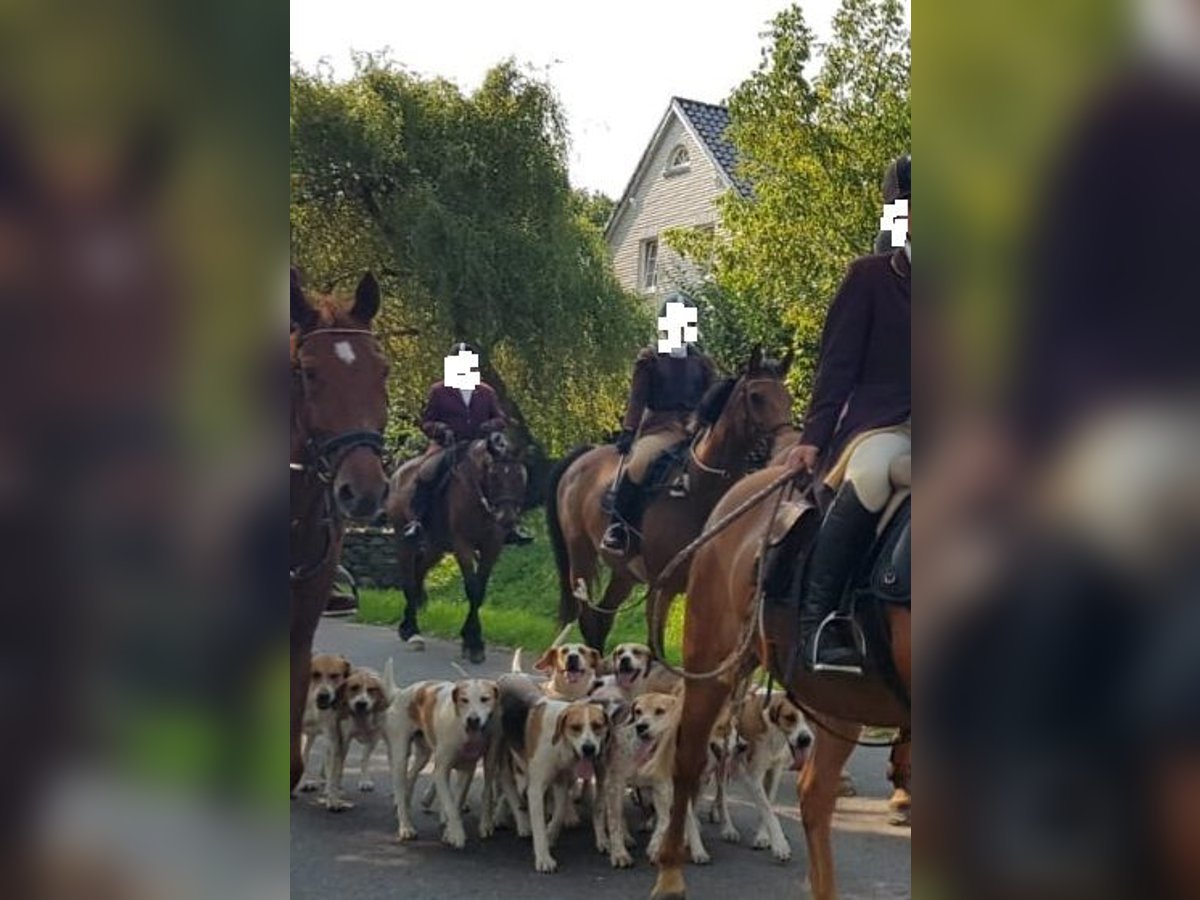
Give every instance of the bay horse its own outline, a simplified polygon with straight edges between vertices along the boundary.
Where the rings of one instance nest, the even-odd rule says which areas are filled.
[[[290,270],[291,361],[290,420],[290,697],[291,787],[294,791],[304,769],[300,751],[301,726],[309,679],[313,636],[332,589],[346,520],[369,521],[375,516],[389,489],[380,458],[387,415],[386,376],[389,368],[371,323],[380,306],[380,288],[371,272],[361,278],[351,304],[329,295],[306,299],[297,270]]]
[[[836,900],[830,826],[844,767],[864,724],[901,730],[905,740],[909,737],[911,680],[910,612],[906,605],[880,604],[880,625],[890,637],[891,673],[868,670],[861,679],[812,674],[800,663],[792,664],[792,649],[797,642],[798,616],[794,606],[764,607],[760,641],[747,641],[749,630],[757,628],[757,569],[764,535],[771,526],[775,503],[769,500],[752,508],[698,550],[690,566],[683,640],[684,669],[696,675],[709,675],[734,660],[740,647],[751,646],[744,657],[717,677],[692,677],[686,681],[675,768],[672,819],[665,837],[653,899],[684,898],[683,833],[687,800],[695,795],[706,760],[708,736],[721,710],[759,663],[801,704],[819,730],[812,754],[801,772],[797,787],[809,858],[811,894],[817,900]],[[720,500],[709,519],[709,527],[788,472],[785,467],[774,465],[744,478]],[[904,744],[893,749],[891,773],[898,794],[907,795],[909,760]],[[809,509],[800,518],[797,544],[801,557],[821,524],[815,509]],[[660,628],[652,636],[661,648],[667,601],[654,613]],[[872,570],[880,542],[863,567]],[[892,503],[904,502],[906,484],[897,484],[901,491]],[[895,524],[908,512],[902,505]]]
[[[747,471],[751,452],[766,439],[773,439],[791,424],[791,398],[784,381],[791,362],[790,352],[781,362],[766,360],[756,348],[740,376],[726,379],[710,388],[696,412],[698,430],[688,452],[686,466],[688,489],[685,497],[672,497],[662,490],[645,507],[640,557],[630,560],[601,549],[601,539],[610,521],[601,500],[616,477],[621,458],[613,445],[578,447],[552,470],[547,489],[547,519],[560,581],[559,619],[562,626],[578,618],[585,643],[602,652],[613,623],[613,614],[629,595],[636,583],[652,581],[680,549],[696,537],[717,500]],[[603,560],[612,573],[597,609],[592,607]],[[662,589],[673,596],[683,589],[687,568],[682,568]]]
[[[469,609],[460,633],[463,655],[474,663],[484,662],[486,655],[479,610],[484,601],[488,581],[505,543],[506,535],[516,522],[523,507],[528,475],[503,434],[496,433],[483,440],[460,442],[446,452],[454,454],[446,487],[433,499],[420,543],[402,540],[400,532],[409,515],[409,505],[422,457],[407,461],[394,472],[386,512],[396,529],[399,578],[406,600],[403,618],[398,629],[401,639],[407,641],[419,633],[417,614],[426,601],[425,576],[448,552],[453,553],[461,572]]]

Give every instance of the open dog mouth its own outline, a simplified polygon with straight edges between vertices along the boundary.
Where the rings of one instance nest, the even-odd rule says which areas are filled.
[[[576,763],[575,768],[575,776],[581,779],[589,779],[595,776],[595,761],[593,757],[581,756]]]
[[[574,684],[580,682],[584,676],[584,671],[579,669],[568,669],[566,671],[566,678],[568,683]]]
[[[649,760],[653,755],[657,747],[658,741],[657,737],[649,733],[638,736],[634,751],[634,763],[640,766]]]
[[[464,763],[476,762],[483,754],[486,747],[486,739],[484,735],[480,730],[473,732],[468,732],[466,738],[461,747],[458,754],[459,760]]]
[[[809,747],[792,746],[793,761],[790,769],[793,771],[798,771],[802,769],[808,757],[809,751]]]
[[[619,669],[616,675],[617,684],[622,687],[631,687],[636,680],[638,675],[637,669]]]

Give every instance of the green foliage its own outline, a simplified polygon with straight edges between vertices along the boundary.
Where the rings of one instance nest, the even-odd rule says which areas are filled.
[[[706,305],[705,342],[721,361],[744,358],[745,349],[759,342],[776,353],[792,346],[798,353],[791,377],[800,400],[808,398],[825,312],[850,260],[871,251],[882,207],[880,184],[887,163],[910,148],[909,74],[910,48],[900,0],[843,0],[833,23],[833,39],[827,47],[818,48],[797,4],[778,14],[771,24],[760,67],[728,98],[731,122],[728,135],[739,153],[739,174],[754,185],[750,199],[730,191],[719,200],[721,227],[712,247],[705,247],[702,235],[671,233],[667,241],[692,259],[711,259],[708,280],[695,289]],[[810,80],[804,73],[819,49],[824,60],[818,76]]]
[[[468,96],[446,80],[418,78],[382,56],[364,54],[356,59],[356,75],[344,82],[294,66],[291,79],[292,254],[315,286],[350,285],[366,267],[380,275],[388,299],[380,325],[393,360],[391,439],[410,436],[428,384],[441,377],[441,358],[453,339],[470,339],[483,350],[483,375],[518,422],[518,433],[553,454],[610,430],[621,411],[630,358],[651,328],[645,308],[619,287],[608,264],[601,231],[607,198],[571,190],[566,175],[567,132],[559,101],[546,83],[526,75],[511,60],[492,68],[478,90]]]

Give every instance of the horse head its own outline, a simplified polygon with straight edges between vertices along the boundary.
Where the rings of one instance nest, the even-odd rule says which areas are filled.
[[[725,438],[747,446],[760,439],[776,435],[791,424],[792,401],[785,379],[793,358],[790,352],[780,361],[765,357],[760,348],[755,348],[749,360],[738,375],[715,385],[701,402],[697,415],[700,425],[711,427]]]
[[[523,508],[527,481],[527,472],[508,439],[502,432],[493,432],[488,438],[473,445],[468,453],[467,458],[474,470],[482,503],[498,524],[506,530],[515,524]]]
[[[389,367],[371,325],[380,304],[380,288],[370,272],[362,276],[351,303],[331,296],[305,297],[297,270],[291,271],[292,462],[329,484],[338,513],[349,519],[369,520],[378,512],[387,494],[388,481],[381,462],[382,434],[387,418],[386,380]]]

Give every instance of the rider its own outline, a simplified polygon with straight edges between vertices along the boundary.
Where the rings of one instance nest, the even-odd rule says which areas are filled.
[[[426,457],[418,468],[414,493],[410,503],[410,520],[401,534],[405,540],[417,540],[421,536],[429,511],[435,486],[452,460],[446,451],[458,441],[473,441],[503,430],[507,424],[507,419],[500,407],[494,389],[480,380],[474,388],[453,388],[438,380],[430,389],[422,416],[422,430],[432,442],[426,451]],[[517,525],[507,537],[509,542],[528,543],[532,538]],[[475,347],[464,342],[457,342],[451,347],[450,357],[465,352],[479,354]]]
[[[800,443],[790,454],[789,464],[820,476],[825,487],[836,491],[810,554],[804,583],[800,624],[805,647],[804,657],[815,671],[833,671],[862,675],[862,663],[852,622],[844,613],[829,619],[816,641],[818,627],[838,608],[848,577],[872,544],[879,517],[891,494],[890,467],[894,460],[911,452],[910,345],[911,224],[903,248],[854,260],[829,310],[823,332],[815,384]],[[884,201],[911,200],[911,157],[905,154],[890,165],[884,180]]]
[[[629,400],[621,432],[616,442],[618,453],[625,457],[622,476],[617,483],[612,520],[602,540],[602,548],[618,555],[636,555],[642,508],[641,484],[651,464],[663,452],[686,438],[688,419],[714,380],[715,367],[711,359],[689,341],[660,327],[660,338],[673,341],[671,349],[661,352],[656,345],[640,350],[635,364]],[[674,293],[665,300],[659,312],[659,326],[667,324],[667,305],[674,303],[695,309],[695,303],[684,294]]]

